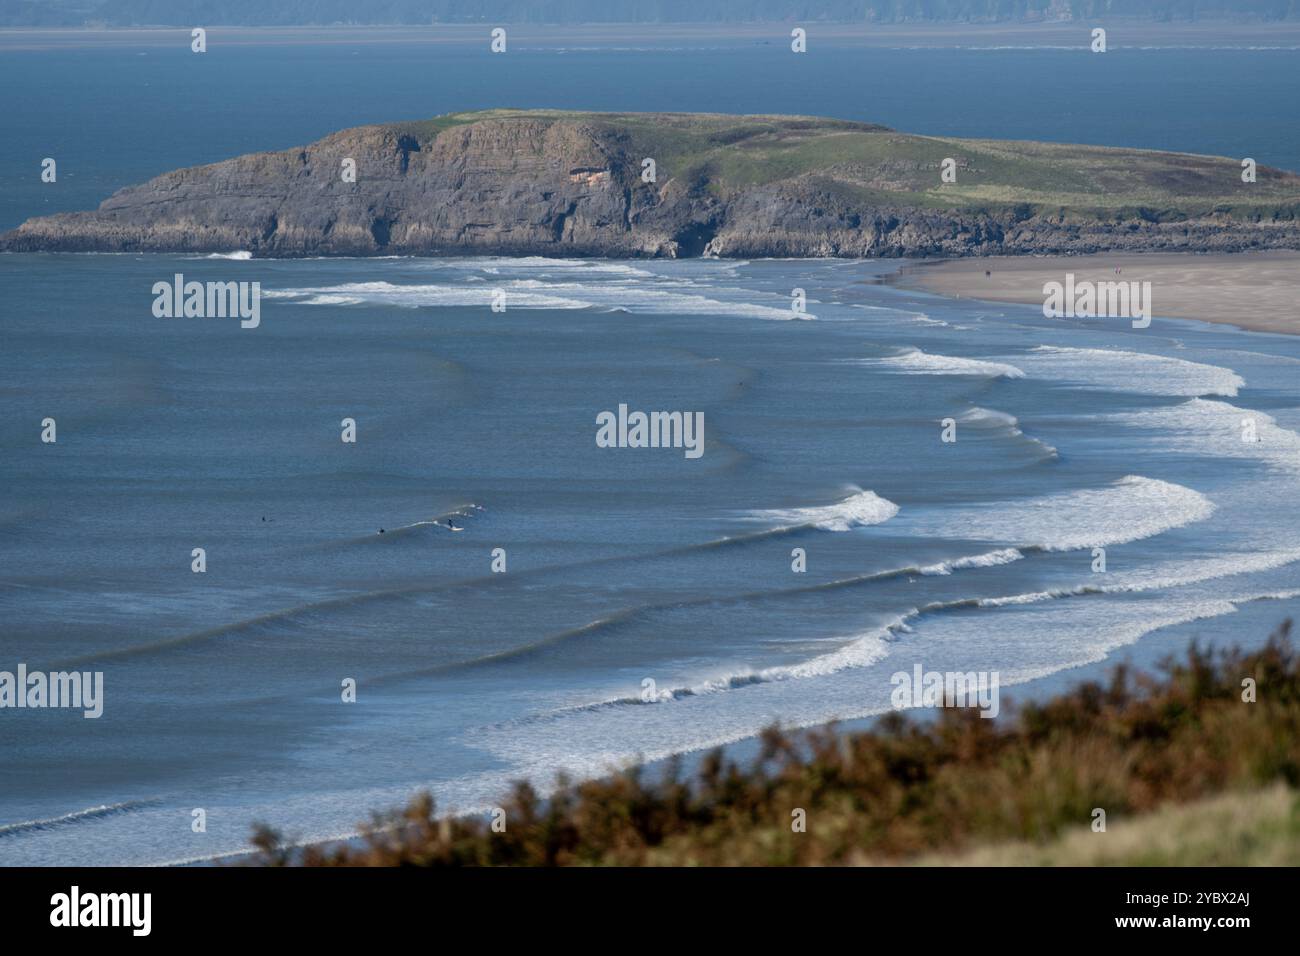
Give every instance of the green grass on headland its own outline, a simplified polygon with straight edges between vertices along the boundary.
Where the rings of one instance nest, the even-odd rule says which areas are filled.
[[[1172,804],[1152,812],[1114,823],[1101,835],[1085,824],[1070,828],[1051,841],[1036,843],[1021,841],[991,844],[961,854],[933,853],[908,861],[916,865],[1002,866],[1300,866],[1300,793],[1280,783],[1263,789],[1234,791],[1186,804]]]
[[[1300,212],[1300,179],[1295,174],[1259,166],[1255,183],[1242,183],[1242,157],[1214,157],[1158,151],[1056,143],[920,136],[869,123],[814,117],[655,113],[593,113],[573,111],[497,109],[444,115],[424,122],[393,124],[393,128],[428,143],[451,127],[483,122],[581,123],[633,155],[655,158],[661,182],[671,178],[725,197],[754,186],[796,179],[850,192],[873,202],[913,208],[991,210],[1023,207],[1025,217],[1046,211],[1089,220],[1136,216],[1163,221],[1218,214],[1244,219],[1294,219]],[[941,183],[940,166],[949,157],[957,162],[956,183]]]
[[[1300,815],[1293,792],[1300,787],[1300,662],[1291,644],[1289,622],[1257,653],[1209,652],[1192,645],[1184,659],[1166,661],[1154,677],[1117,667],[1106,684],[1088,682],[1043,703],[1029,704],[990,721],[971,709],[945,708],[934,721],[917,722],[900,713],[887,714],[870,732],[844,735],[830,728],[793,736],[769,729],[753,766],[741,767],[714,751],[687,780],[674,768],[661,780],[636,767],[603,780],[561,785],[546,801],[524,782],[502,803],[504,832],[494,832],[491,818],[439,819],[428,797],[417,798],[406,810],[375,818],[361,842],[289,851],[272,831],[257,832],[255,863],[323,865],[792,865],[899,863],[1234,864],[1294,862],[1300,854]],[[1092,830],[1096,809],[1105,810],[1106,832]],[[1246,679],[1254,682],[1255,701],[1244,700]]]

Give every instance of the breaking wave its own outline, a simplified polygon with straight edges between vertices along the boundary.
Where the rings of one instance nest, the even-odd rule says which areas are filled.
[[[1144,394],[1194,397],[1204,395],[1235,396],[1246,383],[1236,372],[1229,368],[1150,354],[1116,349],[1075,348],[1040,345],[1017,359],[1031,374],[1040,371],[1047,377],[1105,390],[1136,392]]]
[[[10,824],[0,825],[0,839],[13,835],[53,829],[131,812],[157,805],[160,801],[129,801],[119,803],[97,806],[50,818],[36,819]]]
[[[916,348],[910,348],[900,353],[877,359],[863,360],[863,364],[878,365],[904,374],[943,375],[971,375],[995,378],[1019,379],[1024,377],[1024,372],[1018,367],[1005,363],[928,353]]]
[[[1151,442],[1157,447],[1169,451],[1261,460],[1276,470],[1300,473],[1300,435],[1279,425],[1271,415],[1255,410],[1243,409],[1226,402],[1201,398],[1194,398],[1177,405],[1111,415],[1109,419],[1127,425],[1151,430]]]
[[[629,281],[602,280],[589,282],[573,281],[566,274],[561,281],[551,281],[532,271],[526,277],[506,278],[496,285],[459,282],[402,284],[385,281],[353,282],[327,286],[264,290],[262,296],[303,305],[330,305],[339,306],[371,304],[412,308],[491,307],[498,289],[505,293],[506,308],[573,310],[582,309],[622,310],[633,313],[688,315],[725,315],[774,320],[809,319],[816,317],[809,313],[795,314],[788,305],[768,305],[751,301],[756,295],[779,302],[781,297],[711,285],[703,295],[698,284],[686,280],[658,277],[629,276]],[[503,266],[482,266],[489,275]]]
[[[788,509],[770,509],[751,512],[749,516],[757,520],[778,522],[783,530],[793,527],[813,527],[824,531],[845,532],[857,527],[883,523],[898,514],[899,506],[869,490],[859,490],[836,504]]]
[[[1144,539],[1208,518],[1216,510],[1213,501],[1193,489],[1165,481],[1128,475],[1103,488],[1078,490],[1018,501],[970,505],[942,509],[910,519],[908,530],[917,534],[1002,542],[1049,551],[1065,551],[1108,546]]]

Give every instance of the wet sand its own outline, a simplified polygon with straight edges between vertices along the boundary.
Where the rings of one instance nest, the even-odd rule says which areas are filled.
[[[1230,324],[1251,330],[1300,334],[1300,251],[1265,252],[1216,255],[1184,254],[1106,254],[1064,257],[1001,257],[949,260],[905,266],[894,278],[896,284],[953,297],[1043,306],[1045,282],[1064,282],[1067,273],[1073,273],[1077,282],[1150,281],[1154,316]]]

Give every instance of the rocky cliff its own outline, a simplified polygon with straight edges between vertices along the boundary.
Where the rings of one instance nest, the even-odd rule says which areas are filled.
[[[873,257],[1157,250],[1232,251],[1256,248],[1300,248],[1300,176],[1259,166],[1254,183],[1242,182],[1241,160],[1099,147],[920,137],[869,124],[795,117],[489,111],[345,130],[300,149],[254,154],[167,174],[115,193],[95,211],[39,217],[0,237],[0,250],[204,252],[248,250],[259,256],[457,254],[641,257],[720,256]],[[945,165],[957,181],[944,182]]]

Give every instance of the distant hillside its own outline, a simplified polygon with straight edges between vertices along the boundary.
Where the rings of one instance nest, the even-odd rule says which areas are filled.
[[[1259,166],[1257,182],[1242,183],[1240,159],[1090,146],[916,136],[872,124],[806,117],[493,110],[340,131],[308,146],[172,172],[114,194],[94,212],[64,213],[30,220],[0,238],[0,251],[201,252],[248,250],[259,256],[472,254],[636,257],[849,257],[1082,253],[1104,251],[1229,251],[1300,247],[1300,175]],[[655,176],[643,175],[647,158],[655,162]],[[355,182],[341,175],[353,163]],[[945,163],[956,181],[942,181]]]
[[[1095,18],[1101,16],[1133,17],[1159,21],[1208,19],[1257,20],[1300,19],[1300,0],[476,0],[254,0],[0,0],[0,25],[78,25],[89,22],[118,26],[149,25],[279,25],[474,23],[659,23],[787,21],[881,22],[1004,22]]]

